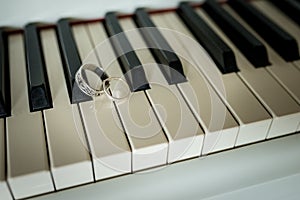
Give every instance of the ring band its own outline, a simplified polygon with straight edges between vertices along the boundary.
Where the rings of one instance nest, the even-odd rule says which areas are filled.
[[[87,95],[92,97],[96,97],[102,95],[104,92],[111,101],[117,101],[122,100],[128,97],[130,93],[130,89],[126,81],[124,80],[120,77],[108,77],[107,75],[102,68],[92,64],[83,64],[76,73],[75,78],[75,80],[80,90]],[[102,81],[102,84],[100,89],[96,89],[91,87],[85,80],[83,77],[82,72],[84,70],[88,70],[93,72],[97,74]],[[110,82],[114,80],[122,81],[127,87],[128,91],[128,93],[122,97],[117,97],[113,96],[113,93],[109,91],[110,87]]]
[[[119,77],[108,77],[110,78],[106,78],[103,82],[103,90],[104,92],[108,97],[109,98],[113,101],[117,101],[122,100],[128,97],[130,93],[130,90],[128,85],[126,81]],[[110,89],[110,84],[108,84],[109,85],[108,87],[105,85],[108,85],[105,83],[108,83],[113,80],[117,80],[123,82],[128,88],[128,93],[122,97],[117,97],[113,96],[111,92],[108,91],[109,87]]]
[[[82,72],[84,70],[88,70],[93,72],[95,72],[99,77],[99,73],[96,73],[96,70],[99,71],[102,73],[100,76],[104,75],[105,76],[106,76],[103,70],[104,69],[99,68],[98,67],[92,64],[83,64],[79,69],[76,74],[75,79],[78,85],[78,86],[81,90],[83,92],[87,95],[90,96],[100,96],[103,92],[103,88],[97,89],[92,88],[85,80],[83,77]]]

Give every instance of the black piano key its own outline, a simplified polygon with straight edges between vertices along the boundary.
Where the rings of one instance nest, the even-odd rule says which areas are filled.
[[[141,63],[133,49],[131,45],[121,27],[116,16],[113,12],[105,14],[105,27],[108,34],[111,37],[110,40],[117,56],[123,72],[131,91],[135,91],[146,90],[150,88],[148,81]]]
[[[11,113],[10,88],[9,71],[8,45],[7,34],[5,30],[5,28],[0,28],[0,117],[6,117],[10,115]]]
[[[68,89],[71,104],[72,103],[78,103],[91,100],[92,98],[82,92],[79,88],[75,80],[75,76],[82,63],[79,54],[75,41],[70,25],[70,23],[69,19],[62,19],[58,21],[57,26],[57,31],[59,42],[60,51],[64,67],[65,77]]]
[[[206,23],[194,10],[187,2],[181,2],[177,12],[187,26],[199,42],[206,50],[212,58],[222,73],[226,73],[235,72],[239,71],[237,67],[235,57],[233,52],[227,44],[209,27]]]
[[[43,53],[38,28],[36,24],[29,24],[25,26],[24,35],[25,39],[24,40],[25,44],[26,60],[27,73],[28,91],[28,95],[30,107],[30,111],[32,112],[50,108],[52,107],[52,101],[50,89],[46,70],[45,66]]]
[[[280,9],[288,16],[299,25],[300,25],[300,4],[299,0],[271,0],[273,1],[269,1]]]
[[[238,48],[252,64],[256,67],[261,67],[266,66],[270,64],[268,58],[267,51],[264,45],[257,39],[247,30],[228,13],[214,0],[208,0],[204,3],[203,8],[222,30],[227,36]]]
[[[293,61],[299,59],[299,55],[297,43],[295,39],[291,35],[285,31],[272,21],[259,11],[249,3],[243,0],[229,0],[228,3],[255,31],[272,47],[281,57],[287,61]]]
[[[143,8],[140,8],[135,11],[135,16],[134,16],[137,26],[145,29],[140,29],[143,36],[147,44],[150,48],[151,52],[158,63],[164,65],[160,68],[162,72],[169,84],[175,84],[185,82],[186,80],[181,62],[177,55],[174,52],[168,43],[159,31],[158,29],[154,28],[148,29],[144,27],[155,27],[154,23],[153,23],[148,14]]]

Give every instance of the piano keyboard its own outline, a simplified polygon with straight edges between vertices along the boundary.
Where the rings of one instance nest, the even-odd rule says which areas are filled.
[[[55,25],[36,23],[28,24],[22,31],[4,27],[0,29],[0,66],[1,70],[0,129],[0,199],[22,199],[59,191],[70,188],[162,166],[193,158],[197,159],[209,155],[257,143],[280,137],[288,137],[292,134],[299,135],[300,127],[300,66],[299,47],[300,43],[299,10],[300,4],[297,0],[285,1],[254,1],[230,0],[221,4],[209,0],[199,6],[193,6],[188,3],[181,3],[176,10],[149,12],[145,9],[137,9],[133,15],[117,15],[117,13],[107,13],[102,20],[81,21],[68,19],[62,19]],[[131,88],[130,98],[123,102],[112,102],[104,95],[93,100],[82,93],[74,82],[75,74],[83,62],[89,62],[103,67],[109,76],[123,77],[127,72],[126,80]],[[139,32],[131,31],[143,27],[158,27],[159,31],[144,30]],[[120,37],[111,40],[107,39],[121,33]],[[148,45],[153,45],[154,49],[142,48]],[[120,50],[129,51],[121,55]],[[98,48],[98,43],[104,46]],[[116,59],[116,53],[121,56]]]

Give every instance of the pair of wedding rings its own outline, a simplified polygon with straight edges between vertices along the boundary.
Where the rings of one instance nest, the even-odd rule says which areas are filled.
[[[97,97],[103,94],[106,94],[108,98],[112,100],[113,101],[118,101],[126,99],[129,95],[130,93],[130,89],[126,81],[124,80],[120,77],[108,77],[107,75],[101,67],[91,64],[85,64],[80,67],[75,76],[75,80],[80,90],[87,95],[93,97]],[[91,87],[84,76],[84,74],[83,76],[85,70],[88,70],[94,73],[99,77],[102,82],[102,84],[99,89]],[[113,81],[118,82],[119,82],[119,84],[125,85],[127,92],[125,90],[125,94],[124,91],[121,96],[115,96],[112,88],[111,87]],[[117,93],[120,94],[120,92]]]

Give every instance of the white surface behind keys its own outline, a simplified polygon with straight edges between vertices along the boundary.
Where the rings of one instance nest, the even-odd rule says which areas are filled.
[[[173,164],[161,169],[140,174],[129,175],[100,182],[44,196],[31,199],[32,200],[57,200],[66,199],[79,200],[83,199],[94,200],[102,199],[109,200],[121,199],[166,200],[180,200],[184,199],[195,200],[203,199],[216,200],[237,200],[244,199],[248,200],[257,199],[279,199],[298,200],[300,195],[300,162],[299,158],[300,148],[300,135],[297,134],[268,141],[214,154],[203,158],[190,160]]]
[[[73,0],[54,0],[50,1],[42,0],[38,1],[34,0],[21,1],[17,0],[2,0],[0,10],[0,26],[8,25],[13,26],[24,26],[26,23],[39,21],[50,22],[56,22],[59,18],[66,17],[86,18],[87,19],[103,17],[106,12],[113,11],[128,12],[132,13],[137,7],[148,7],[160,9],[172,7],[176,7],[181,0],[163,0],[165,1],[157,0],[131,0],[127,1],[113,0],[87,0],[83,1]],[[200,2],[203,0],[191,0],[194,1]]]

